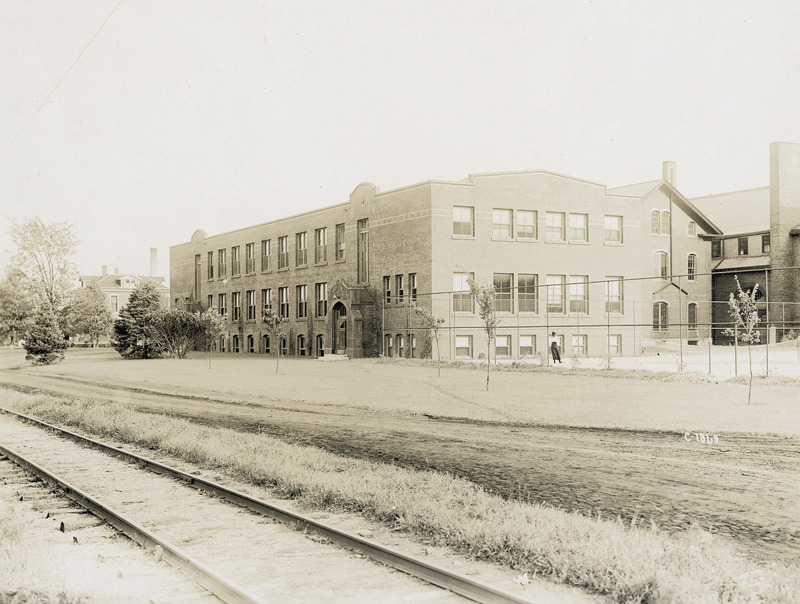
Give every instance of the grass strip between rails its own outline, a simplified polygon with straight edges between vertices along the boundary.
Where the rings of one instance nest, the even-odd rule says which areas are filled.
[[[699,529],[672,536],[654,527],[632,527],[617,521],[594,519],[540,505],[504,500],[467,481],[439,473],[408,470],[389,465],[339,456],[311,447],[290,445],[269,436],[199,426],[186,420],[138,412],[126,405],[48,396],[35,396],[6,391],[5,404],[50,422],[79,428],[94,435],[155,448],[195,464],[215,469],[257,485],[274,487],[278,494],[317,508],[359,513],[420,537],[430,544],[446,546],[473,557],[499,563],[517,572],[526,572],[609,596],[619,602],[800,602],[800,571],[782,566],[759,567],[737,555],[726,543]]]

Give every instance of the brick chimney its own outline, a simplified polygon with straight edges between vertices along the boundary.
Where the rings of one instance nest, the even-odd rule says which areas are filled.
[[[677,163],[673,161],[664,161],[662,164],[662,179],[666,181],[674,186],[677,186],[676,178],[677,176]]]
[[[150,251],[150,276],[157,276],[158,267],[157,260],[157,248],[151,246]]]

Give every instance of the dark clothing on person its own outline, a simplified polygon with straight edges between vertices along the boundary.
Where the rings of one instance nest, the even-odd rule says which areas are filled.
[[[558,345],[555,341],[551,345],[551,350],[554,364],[556,362],[562,363],[559,352]]]

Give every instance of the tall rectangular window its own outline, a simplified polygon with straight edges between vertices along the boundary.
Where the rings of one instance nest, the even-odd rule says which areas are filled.
[[[622,336],[619,334],[609,334],[607,340],[607,350],[609,354],[622,354]]]
[[[697,232],[696,226],[696,222],[691,220],[688,223],[688,228],[687,232],[688,236],[696,236]]]
[[[417,301],[417,273],[409,273],[409,287],[412,303]]]
[[[538,212],[529,210],[518,210],[516,213],[516,237],[520,239],[537,239],[538,235],[537,230]]]
[[[513,274],[505,273],[493,273],[493,284],[496,292],[495,301],[495,310],[498,312],[513,312],[512,297],[512,288]]]
[[[271,288],[261,289],[262,303],[262,316],[265,311],[272,309],[272,303]]]
[[[240,275],[241,271],[240,260],[240,246],[235,246],[231,248],[231,275],[236,276]]]
[[[764,234],[761,239],[762,241],[762,254],[766,254],[770,253],[770,235],[768,234]]]
[[[473,300],[468,281],[472,279],[474,274],[472,273],[457,272],[453,274],[453,312],[474,312],[473,305]]]
[[[588,276],[570,276],[569,294],[570,300],[570,313],[588,314]]]
[[[358,283],[369,283],[369,220],[365,218],[357,221],[358,235],[357,269]]]
[[[279,316],[283,318],[289,318],[289,287],[278,287],[279,301]]]
[[[307,265],[307,232],[296,233],[296,266],[303,266]]]
[[[214,298],[213,294],[209,294],[207,298],[207,309],[211,309],[213,306],[213,302]]]
[[[111,306],[111,312],[116,314],[119,310],[119,296],[117,295],[112,295],[110,296]]]
[[[669,255],[665,252],[656,252],[654,255],[654,273],[656,277],[667,278],[669,277]]]
[[[255,272],[255,243],[247,243],[246,246],[246,274],[251,274]]]
[[[335,230],[335,261],[343,261],[345,258],[345,225],[342,223],[336,225]]]
[[[711,258],[717,258],[721,257],[722,253],[722,240],[711,240]]]
[[[748,237],[739,237],[738,240],[738,256],[744,256],[748,255]]]
[[[563,314],[565,311],[565,291],[566,275],[547,275],[547,313]]]
[[[623,217],[616,215],[605,215],[605,241],[609,243],[623,243]]]
[[[663,211],[661,219],[661,233],[667,235],[671,234],[671,213],[668,211]]]
[[[241,319],[241,292],[232,292],[232,320],[237,321]]]
[[[303,318],[307,317],[307,308],[308,304],[307,295],[307,285],[296,285],[297,307],[297,318]]]
[[[283,236],[278,238],[278,270],[288,268],[289,265],[288,260],[289,255],[288,244],[288,236]]]
[[[689,254],[687,258],[687,272],[689,281],[696,281],[696,272],[697,256],[694,254]]]
[[[453,236],[474,236],[474,208],[465,206],[453,206]]]
[[[697,331],[697,303],[689,303],[687,309],[687,317],[688,329],[691,331]]]
[[[538,312],[537,288],[538,284],[538,275],[532,274],[519,274],[517,278],[518,282],[518,308],[519,312]]]
[[[402,303],[404,298],[404,290],[403,275],[396,275],[395,280],[396,301],[399,303]]]
[[[536,351],[536,335],[519,335],[519,353],[521,357],[534,355]]]
[[[572,354],[579,356],[586,356],[587,352],[587,341],[588,339],[586,334],[577,334],[572,336]]]
[[[316,264],[327,262],[327,228],[323,228],[315,229],[315,262]]]
[[[271,265],[270,261],[271,257],[271,240],[262,240],[261,245],[261,270],[265,272],[271,270]]]
[[[607,276],[605,282],[606,304],[606,313],[611,314],[623,314],[623,278],[620,276]]]
[[[512,213],[510,209],[493,209],[492,238],[495,239],[510,239],[512,236]]]
[[[315,286],[316,310],[316,317],[325,317],[327,314],[327,283],[317,283]]]
[[[221,316],[226,317],[227,315],[227,295],[224,293],[220,293],[218,296],[218,311]]]
[[[668,328],[668,304],[662,301],[654,303],[653,308],[653,330],[658,331],[666,331]]]
[[[214,256],[214,252],[212,251],[207,253],[207,279],[214,279],[214,266],[213,262]]]
[[[383,279],[385,298],[386,303],[389,304],[392,302],[391,285],[391,280],[390,276],[384,276]]]
[[[546,242],[552,242],[565,241],[565,214],[560,212],[546,212]]]
[[[227,273],[226,254],[226,250],[221,248],[218,252],[218,277],[221,278],[225,277]]]
[[[569,214],[569,240],[576,242],[588,242],[588,214]]]
[[[651,210],[651,233],[656,235],[661,234],[661,215],[660,211],[656,210]]]
[[[256,320],[256,290],[248,290],[246,293],[247,317],[247,320]]]

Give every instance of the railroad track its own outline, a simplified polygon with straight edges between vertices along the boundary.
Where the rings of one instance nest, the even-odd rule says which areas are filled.
[[[69,442],[42,431],[30,429],[5,440],[15,441],[15,448],[0,444],[0,453],[61,490],[65,495],[144,547],[156,551],[163,560],[191,575],[198,583],[226,602],[257,602],[275,599],[309,601],[322,598],[328,601],[407,601],[410,594],[413,600],[440,601],[467,599],[479,602],[513,603],[530,602],[523,598],[356,535],[349,533],[198,476],[1,407],[1,413],[73,441]],[[296,529],[290,533],[305,544],[296,546],[307,563],[303,568],[284,568],[279,572],[306,574],[311,584],[320,573],[320,565],[343,564],[340,571],[332,573],[342,579],[341,585],[321,586],[325,593],[315,592],[307,584],[283,583],[267,569],[272,567],[279,552],[270,551],[275,523]],[[77,487],[77,482],[96,483],[99,475],[101,495],[89,495],[88,488]],[[72,477],[69,482],[42,466],[59,467]],[[429,586],[389,571],[386,566],[426,582]],[[142,474],[140,467],[150,471],[145,482],[139,477],[131,477],[131,472]],[[367,559],[380,563],[363,570]],[[64,445],[78,448],[65,454]],[[130,481],[134,490],[120,488]],[[68,467],[70,457],[79,467]],[[224,575],[236,576],[236,584]],[[187,524],[186,516],[197,515]],[[169,507],[170,499],[178,503]]]

